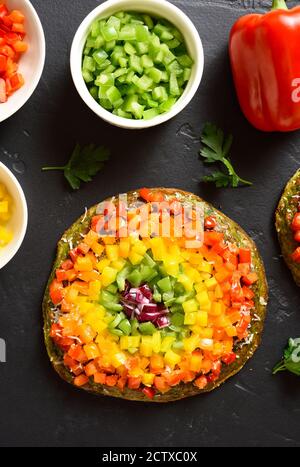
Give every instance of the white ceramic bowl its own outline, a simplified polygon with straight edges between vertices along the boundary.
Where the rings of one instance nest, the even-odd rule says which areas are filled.
[[[28,213],[26,200],[22,189],[17,179],[7,167],[0,162],[0,183],[4,183],[13,200],[13,210],[12,217],[7,226],[13,233],[13,239],[8,245],[2,248],[0,246],[0,269],[2,269],[15,255],[19,249],[23,241],[26,232],[28,221]]]
[[[20,109],[27,101],[31,96],[38,84],[43,70],[45,59],[45,39],[43,29],[39,18],[34,8],[29,0],[6,0],[6,4],[9,10],[18,9],[25,15],[25,23],[26,33],[25,40],[29,46],[28,51],[22,55],[19,64],[19,71],[24,76],[25,82],[24,86],[9,97],[6,103],[0,104],[0,122],[4,121]]]
[[[79,94],[88,107],[104,120],[116,126],[129,129],[142,129],[158,125],[172,118],[184,109],[189,103],[195,94],[200,84],[202,77],[204,65],[204,57],[202,43],[198,33],[192,21],[177,7],[165,0],[110,0],[105,2],[93,10],[84,20],[77,31],[72,44],[70,59],[72,78]],[[90,94],[82,76],[82,58],[84,46],[92,23],[98,18],[106,18],[119,11],[132,11],[148,13],[151,15],[164,18],[175,25],[183,34],[189,54],[195,62],[193,68],[191,77],[183,94],[169,112],[160,115],[150,120],[141,120],[127,119],[116,116],[102,107],[93,98]]]

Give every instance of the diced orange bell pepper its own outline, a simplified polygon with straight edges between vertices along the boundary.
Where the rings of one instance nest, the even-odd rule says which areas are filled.
[[[75,377],[74,380],[74,385],[79,387],[84,385],[88,383],[89,379],[85,374],[81,374],[81,375]]]

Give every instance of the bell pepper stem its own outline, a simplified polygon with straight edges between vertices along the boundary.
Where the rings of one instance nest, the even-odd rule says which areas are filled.
[[[284,0],[273,0],[272,5],[272,10],[282,9],[287,10],[288,10],[288,8],[286,4],[286,1]]]

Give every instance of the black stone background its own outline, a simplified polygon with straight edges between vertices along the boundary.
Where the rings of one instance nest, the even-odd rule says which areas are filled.
[[[203,80],[194,101],[179,116],[163,126],[139,132],[117,129],[103,122],[88,109],[77,94],[69,73],[69,54],[71,42],[77,28],[85,16],[102,1],[94,0],[32,0],[41,18],[45,31],[47,47],[46,63],[42,79],[33,97],[19,112],[0,126],[0,160],[14,170],[25,191],[29,209],[29,227],[22,249],[11,263],[0,272],[0,336],[7,342],[7,363],[0,363],[0,445],[5,446],[240,446],[300,446],[300,379],[288,374],[272,377],[271,368],[279,360],[288,337],[300,335],[299,292],[281,258],[274,228],[274,211],[284,185],[300,165],[300,133],[280,134],[264,134],[252,129],[239,110],[232,82],[227,51],[229,28],[238,17],[253,10],[264,11],[271,1],[174,0],[194,21],[202,38],[205,52],[205,68]],[[213,203],[242,225],[258,244],[265,261],[270,288],[270,301],[262,345],[246,368],[213,393],[165,405],[140,404],[109,398],[98,398],[73,389],[58,378],[50,366],[43,343],[41,304],[44,289],[55,253],[55,244],[65,229],[88,207],[110,195],[143,186],[177,187],[194,192]],[[206,121],[213,121],[234,134],[233,161],[239,173],[255,183],[251,188],[217,190],[198,183],[205,170],[197,157],[200,130]],[[111,148],[113,156],[102,172],[90,183],[77,192],[70,191],[61,173],[41,173],[41,166],[65,163],[76,141],[83,143],[102,143]]]

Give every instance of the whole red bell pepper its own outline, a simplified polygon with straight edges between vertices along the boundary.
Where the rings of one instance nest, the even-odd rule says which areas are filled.
[[[267,132],[278,131],[285,132],[300,129],[300,7],[288,9],[284,0],[273,0],[272,11],[264,15],[260,14],[251,14],[240,18],[234,25],[230,34],[229,49],[232,71],[239,101],[242,111],[251,124],[258,129]]]

